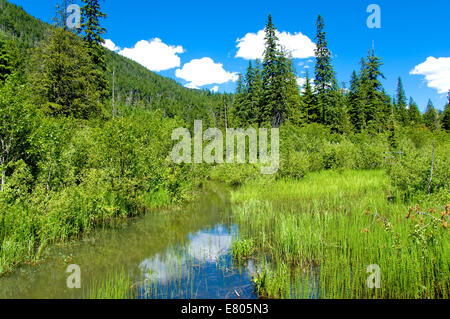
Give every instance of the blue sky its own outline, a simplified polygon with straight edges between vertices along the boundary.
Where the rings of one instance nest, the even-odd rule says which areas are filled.
[[[352,70],[358,70],[361,57],[366,56],[374,41],[376,54],[384,60],[383,71],[387,79],[383,83],[387,93],[391,95],[395,92],[398,76],[402,76],[407,96],[412,96],[423,112],[430,97],[437,108],[442,110],[447,100],[446,93],[450,87],[450,54],[448,16],[450,0],[405,0],[287,1],[234,1],[185,1],[107,0],[102,2],[103,10],[109,17],[103,21],[108,31],[104,38],[109,39],[115,44],[117,51],[135,59],[142,64],[164,76],[173,78],[183,85],[231,92],[235,90],[237,73],[245,72],[248,64],[247,58],[258,55],[258,32],[264,28],[268,13],[272,14],[275,25],[284,35],[284,44],[297,50],[294,56],[301,57],[294,60],[299,78],[303,78],[307,67],[312,75],[314,65],[313,58],[309,57],[316,30],[315,23],[318,14],[324,16],[329,46],[333,54],[333,62],[339,81],[348,83]],[[50,23],[57,0],[11,0],[16,4],[21,5],[27,12],[40,19]],[[368,29],[367,20],[370,15],[366,10],[369,4],[378,4],[381,10],[381,29]]]

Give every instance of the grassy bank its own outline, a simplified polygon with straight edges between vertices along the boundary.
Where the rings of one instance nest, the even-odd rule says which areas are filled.
[[[261,296],[279,298],[449,298],[449,264],[450,256],[449,233],[441,219],[448,220],[448,208],[444,218],[440,214],[445,208],[431,202],[423,204],[428,206],[411,210],[397,199],[398,195],[390,191],[390,182],[383,170],[373,171],[344,171],[340,173],[330,171],[310,174],[303,180],[258,180],[248,183],[233,193],[234,210],[233,217],[241,228],[243,242],[235,244],[234,254],[238,259],[246,258],[253,251],[252,257],[258,260],[260,267],[254,279],[256,289]],[[370,289],[366,283],[370,275],[367,271],[370,265],[379,265],[381,272],[381,288]],[[437,209],[429,213],[436,218],[419,214],[426,208]]]

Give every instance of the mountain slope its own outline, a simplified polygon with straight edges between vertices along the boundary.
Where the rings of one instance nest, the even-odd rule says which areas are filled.
[[[108,79],[112,87],[112,71],[115,71],[115,87],[116,103],[131,107],[139,107],[149,109],[161,109],[166,116],[171,117],[177,116],[184,119],[188,123],[192,123],[196,119],[202,119],[214,126],[218,108],[223,108],[224,98],[222,94],[213,94],[207,90],[200,91],[186,88],[171,79],[166,78],[154,73],[137,63],[114,52],[105,49],[108,67]],[[25,53],[29,49],[39,45],[46,37],[48,31],[52,26],[33,17],[24,11],[22,7],[10,3],[5,0],[0,0],[0,34],[14,40]],[[232,95],[226,95],[225,101],[227,105],[231,105]]]

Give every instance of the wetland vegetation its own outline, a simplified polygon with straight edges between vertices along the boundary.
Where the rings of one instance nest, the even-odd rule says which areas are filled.
[[[308,78],[302,90],[298,87],[291,57],[279,47],[272,16],[267,19],[265,60],[250,63],[246,74],[241,75],[236,94],[222,94],[184,88],[101,46],[103,30],[83,23],[80,34],[41,22],[5,0],[0,0],[0,298],[350,298],[449,298],[450,137],[449,104],[441,114],[430,104],[423,115],[412,98],[408,106],[401,79],[395,97],[387,95],[381,83],[382,60],[371,50],[352,77],[349,90],[340,86],[335,79],[322,16],[317,19],[317,41],[315,85]],[[280,164],[276,175],[262,176],[260,164],[175,164],[170,158],[173,130],[186,127],[192,132],[195,119],[225,132],[228,127],[280,128]],[[66,268],[73,263],[82,268],[82,289],[68,289]],[[380,287],[372,289],[367,283],[372,264],[380,268]],[[92,21],[100,23],[103,16],[98,6],[82,12],[95,15]],[[87,7],[98,1],[83,1]]]

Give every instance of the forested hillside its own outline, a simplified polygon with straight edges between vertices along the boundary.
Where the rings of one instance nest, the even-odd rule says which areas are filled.
[[[195,119],[204,119],[207,124],[215,125],[215,114],[223,108],[225,102],[227,106],[231,105],[232,95],[213,94],[208,90],[196,90],[185,88],[171,79],[165,78],[148,70],[144,67],[133,61],[104,48],[108,70],[106,79],[109,84],[109,94],[112,94],[113,70],[114,72],[116,104],[131,107],[137,107],[150,110],[161,109],[166,117],[178,116],[190,124]],[[21,8],[4,0],[0,0],[0,33],[4,38],[11,39],[24,54],[31,49],[40,45],[48,35],[52,26],[29,15]]]

